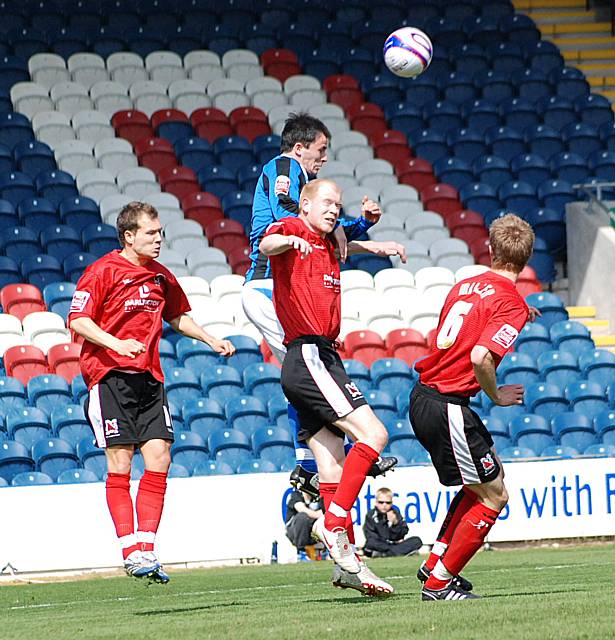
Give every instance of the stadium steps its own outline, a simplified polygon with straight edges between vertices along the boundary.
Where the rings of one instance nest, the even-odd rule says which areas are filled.
[[[597,311],[595,306],[566,306],[570,319],[577,321],[589,328],[593,339],[599,336],[604,336],[609,335],[611,331],[608,320],[602,319],[596,317]]]

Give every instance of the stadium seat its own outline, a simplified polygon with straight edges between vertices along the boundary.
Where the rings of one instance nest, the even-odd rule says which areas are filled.
[[[196,374],[201,372],[203,368],[219,362],[219,355],[209,346],[198,340],[186,337],[181,337],[176,344],[176,352],[178,360],[181,366],[188,368]]]
[[[272,462],[266,459],[256,460],[247,460],[240,463],[237,467],[237,473],[270,473],[278,471],[278,467]]]
[[[589,329],[579,322],[567,320],[564,320],[553,323],[549,330],[552,343],[558,349],[578,354],[586,350],[593,350],[595,346],[590,334]]]
[[[200,380],[203,391],[212,399],[216,400],[223,406],[227,400],[242,394],[243,388],[240,375],[238,371],[232,367],[227,365],[219,365],[215,367],[210,367],[201,374]]]
[[[569,403],[560,387],[552,384],[539,382],[528,386],[525,390],[524,400],[526,405],[532,413],[538,414],[550,420],[555,415],[567,411],[569,407]]]
[[[517,446],[532,449],[539,452],[548,446],[555,444],[549,423],[546,418],[540,415],[528,414],[521,414],[510,421],[510,432],[512,439],[516,442]]]
[[[241,463],[252,458],[252,451],[249,439],[245,434],[240,431],[231,429],[222,429],[211,433],[208,443],[211,455],[214,456],[216,461],[223,461],[235,468]]]
[[[267,408],[264,403],[256,397],[245,395],[228,400],[225,405],[225,412],[228,423],[231,427],[240,431],[251,437],[255,430],[259,428],[267,425],[269,421]]]
[[[25,280],[42,290],[47,284],[64,281],[64,275],[61,264],[57,259],[50,255],[40,254],[22,258],[20,267]]]
[[[29,345],[23,345],[8,348],[4,354],[4,364],[8,375],[16,378],[25,386],[32,377],[49,373],[46,359],[44,353],[36,347]]]
[[[200,475],[230,475],[235,474],[234,467],[223,461],[219,460],[215,461],[211,460],[197,466],[194,471],[193,475],[197,476]]]
[[[246,392],[251,393],[261,400],[266,401],[274,393],[279,390],[280,380],[280,369],[274,365],[263,363],[254,363],[246,367],[243,372],[243,381]]]
[[[51,374],[32,377],[27,384],[28,399],[31,405],[43,410],[50,414],[54,408],[64,404],[68,404],[72,401],[72,396],[67,382],[63,377]]]
[[[370,369],[370,375],[372,382],[376,385],[379,390],[384,391],[395,397],[401,392],[408,394],[414,377],[408,365],[405,361],[397,358],[385,358],[373,362]]]
[[[34,471],[35,466],[34,462],[30,456],[28,448],[19,442],[9,440],[4,442],[0,443],[0,476],[10,483],[15,475],[24,472],[30,472]]]
[[[498,367],[497,374],[499,379],[506,384],[516,384],[529,385],[539,380],[539,373],[535,361],[530,355],[522,353],[507,353],[502,359]]]
[[[596,382],[578,380],[568,384],[565,388],[565,395],[568,400],[573,411],[584,414],[588,416],[593,416],[608,409],[608,403],[605,397],[603,386]]]
[[[197,399],[201,396],[201,390],[198,379],[196,374],[189,369],[181,367],[173,367],[165,372],[165,388],[169,401],[180,406],[185,402]]]
[[[47,284],[43,290],[43,298],[48,310],[61,316],[66,320],[73,294],[75,290],[75,284],[67,282],[59,282]]]
[[[61,472],[75,467],[79,461],[74,449],[69,443],[60,438],[42,438],[32,446],[32,456],[38,470],[49,475],[55,481]]]
[[[556,385],[564,389],[566,385],[579,379],[579,369],[577,365],[577,359],[576,355],[568,351],[548,350],[540,354],[537,359],[537,362],[541,377],[548,383]]]
[[[207,439],[210,433],[216,429],[225,428],[227,425],[226,417],[223,408],[217,401],[210,399],[201,397],[187,402],[182,406],[182,415],[185,427]]]
[[[615,381],[615,354],[605,349],[596,349],[592,351],[586,351],[580,354],[578,360],[582,378],[598,383],[605,387]]]
[[[178,431],[175,436],[175,440],[171,447],[171,454],[173,463],[178,464],[184,467],[192,474],[197,466],[208,460],[208,449],[205,441],[202,436],[195,432],[187,431]]]
[[[54,484],[54,479],[45,473],[33,471],[34,472],[22,472],[15,475],[11,482],[11,486],[33,486]]]
[[[75,445],[85,437],[92,434],[83,409],[81,405],[73,404],[65,404],[51,409],[51,428],[54,436],[60,437],[69,442]]]
[[[30,449],[40,438],[45,438],[51,436],[48,414],[43,410],[32,407],[12,408],[6,416],[6,425],[8,436],[13,439],[21,443]]]
[[[571,446],[579,451],[583,451],[592,444],[596,444],[596,436],[591,419],[582,413],[572,412],[567,412],[555,415],[551,421],[552,430],[555,436],[563,446]]]
[[[543,449],[540,455],[542,457],[551,457],[559,459],[566,459],[578,456],[579,454],[579,448],[574,447],[561,444],[559,445],[549,445]]]
[[[382,339],[378,334],[372,331],[354,331],[347,334],[344,340],[344,346],[347,353],[353,358],[362,362],[367,366],[371,366],[372,362],[380,358],[386,357],[386,348]]]
[[[14,377],[0,376],[0,410],[5,414],[12,409],[19,409],[26,406],[27,395],[24,385]]]
[[[56,480],[56,484],[79,484],[95,482],[99,482],[100,479],[96,473],[88,469],[74,468],[72,469],[66,469],[59,474]]]
[[[542,313],[538,321],[541,325],[549,329],[554,323],[568,320],[568,314],[561,299],[555,294],[548,292],[540,292],[526,296],[526,301],[529,306],[535,307]]]
[[[537,453],[531,449],[523,447],[511,447],[501,450],[498,454],[501,460],[510,462],[512,461],[524,459],[537,457]]]

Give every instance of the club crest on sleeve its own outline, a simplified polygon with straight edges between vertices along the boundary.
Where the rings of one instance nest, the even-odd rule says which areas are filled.
[[[510,348],[515,341],[518,336],[518,331],[512,326],[508,324],[503,324],[500,328],[493,336],[492,341],[501,346],[505,348]]]
[[[495,469],[495,463],[491,454],[489,453],[479,459],[486,474],[488,474]]]
[[[283,196],[288,196],[290,189],[290,178],[287,176],[281,175],[276,178],[274,188],[274,192],[276,196],[285,195]]]
[[[85,291],[76,290],[73,295],[70,307],[69,312],[82,312],[85,308],[90,298],[90,293]]]

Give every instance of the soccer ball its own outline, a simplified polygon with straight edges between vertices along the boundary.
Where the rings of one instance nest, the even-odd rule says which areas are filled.
[[[403,27],[390,34],[385,42],[383,50],[385,64],[391,72],[399,76],[407,78],[416,77],[428,67],[431,61],[433,53],[433,46],[428,36],[418,28],[412,27]]]

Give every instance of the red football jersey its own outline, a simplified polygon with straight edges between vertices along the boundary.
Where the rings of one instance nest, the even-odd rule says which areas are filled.
[[[323,238],[311,231],[301,219],[294,217],[287,217],[269,226],[265,236],[273,234],[294,235],[308,240],[314,249],[308,257],[303,257],[298,250],[290,249],[280,254],[269,257],[274,282],[273,293],[273,300],[277,316],[285,334],[284,341],[285,345],[295,338],[306,335],[318,335],[334,340],[339,336],[341,316],[340,270],[333,243],[327,238]]]
[[[103,330],[120,339],[136,339],[146,346],[145,352],[131,359],[99,346],[87,340],[83,344],[80,361],[81,369],[86,385],[90,388],[97,383],[112,369],[128,369],[140,371],[150,371],[157,380],[164,381],[159,355],[159,343],[162,333],[162,319],[169,321],[190,310],[189,302],[174,275],[164,266],[153,260],[142,266],[135,265],[120,255],[120,251],[116,250],[104,256],[89,266],[78,281],[70,307],[68,323],[79,317],[89,317]]]
[[[480,344],[492,351],[497,366],[505,354],[512,349],[513,344],[528,318],[529,310],[525,302],[517,291],[513,282],[505,277],[490,271],[457,283],[448,294],[441,313],[437,329],[437,338],[430,354],[415,364],[415,368],[419,373],[421,382],[436,389],[442,393],[468,397],[476,394],[480,388],[475,376],[470,356],[473,347]]]

